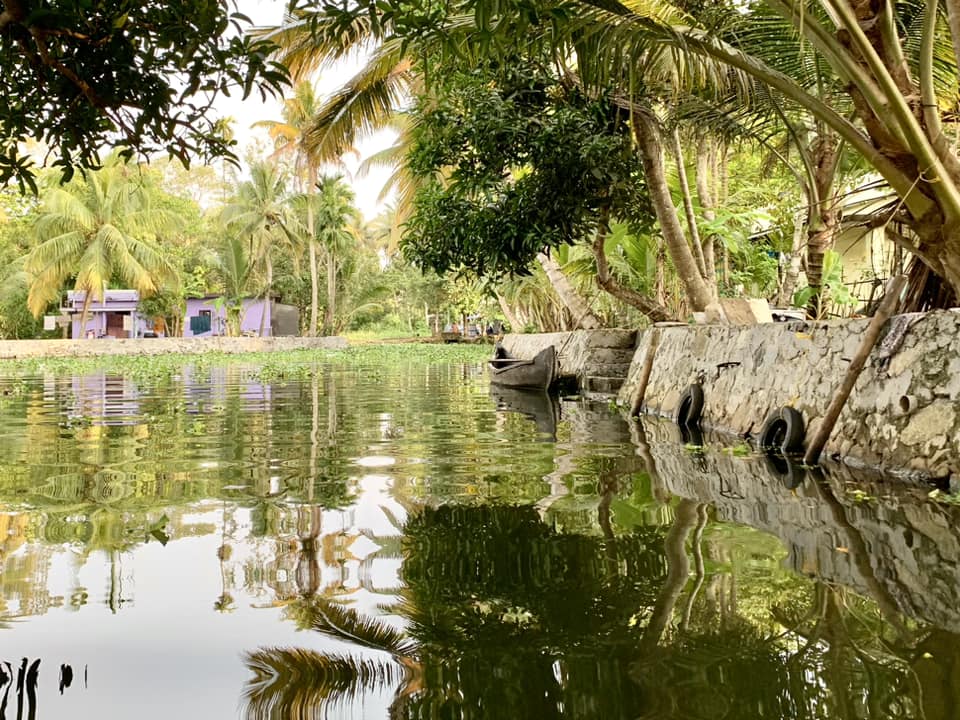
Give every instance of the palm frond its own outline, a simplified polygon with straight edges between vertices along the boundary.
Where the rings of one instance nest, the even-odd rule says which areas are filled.
[[[329,602],[318,599],[305,609],[305,618],[311,629],[326,635],[337,638],[362,647],[387,652],[397,657],[412,656],[417,648],[416,643],[379,619],[367,617],[351,609]]]
[[[263,648],[246,654],[244,661],[254,676],[244,688],[245,711],[246,717],[259,719],[282,718],[293,720],[324,716],[323,710],[334,715],[360,699],[365,694],[380,693],[392,687],[399,687],[404,680],[405,674],[401,667],[394,663],[342,654],[322,654],[302,648]]]
[[[326,161],[336,160],[355,145],[359,138],[388,126],[393,120],[395,112],[406,100],[414,78],[410,61],[403,57],[403,43],[399,40],[391,40],[382,45],[357,74],[331,95],[318,111],[307,134],[307,145],[316,156]]]
[[[296,79],[309,77],[322,67],[329,67],[346,58],[359,54],[371,46],[375,38],[375,30],[367,13],[353,13],[348,18],[319,10],[299,10],[292,14],[288,14],[280,26],[262,29],[256,33],[258,37],[272,41],[278,46],[277,59],[288,68],[292,76]]]

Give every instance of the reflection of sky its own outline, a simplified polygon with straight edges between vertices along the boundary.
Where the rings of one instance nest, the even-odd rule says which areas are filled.
[[[41,657],[40,694],[41,717],[65,717],[156,718],[233,718],[241,690],[251,674],[242,661],[243,653],[262,647],[301,647],[324,651],[348,649],[314,632],[298,632],[293,621],[282,619],[283,608],[270,606],[278,598],[263,584],[231,589],[237,607],[232,613],[218,614],[212,607],[222,591],[217,551],[222,539],[218,534],[175,539],[165,547],[153,540],[115,557],[122,606],[114,615],[108,607],[112,565],[106,553],[96,551],[82,566],[72,548],[59,548],[50,563],[47,584],[51,595],[63,597],[65,605],[17,622],[14,633],[3,632],[2,657],[10,660]],[[353,510],[323,512],[323,534],[343,531],[358,539],[349,548],[359,558],[344,563],[345,586],[351,607],[368,614],[381,614],[377,607],[393,597],[370,593],[359,586],[362,559],[377,546],[357,532],[395,533],[377,506],[388,502],[398,514],[402,512],[387,495],[387,478],[374,476],[362,479],[360,499]],[[269,559],[276,546],[270,539],[250,538],[249,512],[237,512],[228,564],[239,584],[243,584],[245,564]],[[374,588],[398,587],[399,559],[372,560],[365,569]],[[222,507],[212,501],[182,520],[220,526]],[[76,673],[74,686],[61,697],[55,693],[59,663],[71,663]],[[363,717],[384,717],[390,698],[367,697]],[[80,586],[89,592],[88,604],[73,611],[68,601]],[[339,567],[323,567],[323,584],[340,581]],[[88,666],[89,688],[82,690],[83,667]]]

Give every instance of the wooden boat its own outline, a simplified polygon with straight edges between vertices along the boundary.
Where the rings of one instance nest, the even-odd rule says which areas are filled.
[[[561,412],[558,398],[549,394],[545,389],[535,388],[509,387],[500,385],[490,384],[490,394],[498,411],[504,411],[518,413],[534,421],[538,433],[546,435],[555,441],[557,426]]]
[[[548,389],[553,384],[556,370],[556,351],[552,345],[537,354],[534,358],[525,360],[510,356],[501,345],[497,343],[494,356],[489,362],[491,383],[508,387],[541,388]]]

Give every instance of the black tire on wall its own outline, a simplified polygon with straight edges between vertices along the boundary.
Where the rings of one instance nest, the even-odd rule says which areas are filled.
[[[793,407],[785,406],[778,411],[772,414],[765,423],[760,436],[760,448],[766,451],[779,451],[786,455],[799,453],[803,451],[803,444],[805,437],[805,428],[801,413]]]
[[[682,427],[694,427],[699,425],[704,402],[704,397],[702,387],[697,384],[691,384],[684,392],[681,396],[675,416],[675,422]]]

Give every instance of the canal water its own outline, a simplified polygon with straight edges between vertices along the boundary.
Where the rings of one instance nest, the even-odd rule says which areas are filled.
[[[924,718],[960,718],[960,538],[957,509],[949,499],[838,469],[819,474],[758,458],[746,447],[694,446],[663,421],[627,422],[608,406],[491,390],[481,363],[402,360],[383,363],[308,363],[294,372],[205,363],[162,376],[97,372],[0,377],[0,719],[19,718],[283,718]]]

